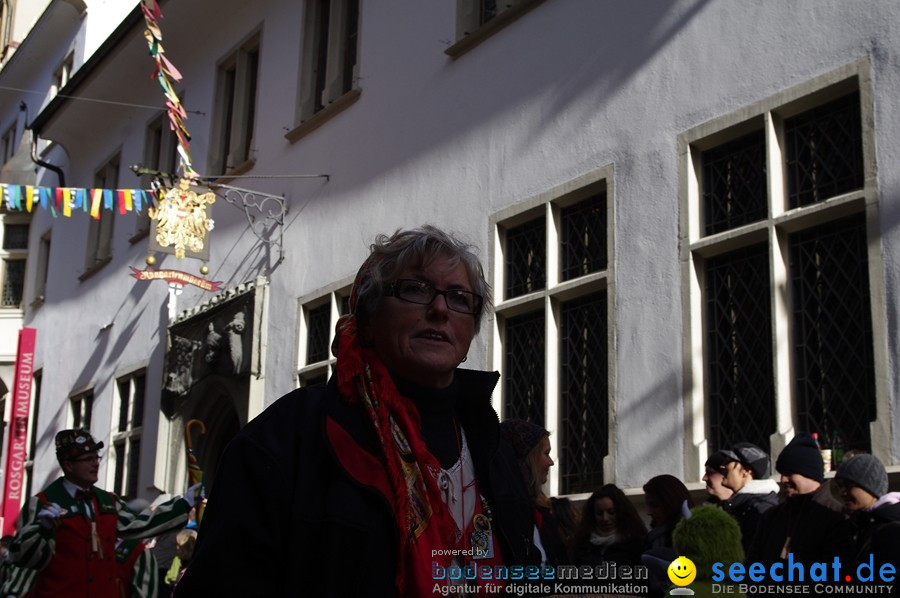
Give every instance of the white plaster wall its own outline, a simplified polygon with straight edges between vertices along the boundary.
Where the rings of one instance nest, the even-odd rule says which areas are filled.
[[[224,0],[213,10],[203,3],[167,3],[163,28],[168,56],[184,74],[185,107],[206,113],[188,119],[195,169],[204,173],[213,111],[214,64],[261,24],[262,40],[254,175],[328,173],[332,180],[272,179],[233,181],[237,185],[285,195],[290,206],[285,232],[286,257],[274,270],[234,207],[216,205],[210,277],[233,286],[262,273],[270,275],[268,357],[264,373],[268,403],[295,387],[297,298],[353,275],[375,233],[429,222],[457,232],[487,253],[489,215],[600,167],[614,165],[617,413],[616,483],[633,488],[658,473],[683,474],[682,335],[677,136],[682,132],[862,58],[871,60],[874,80],[877,157],[888,313],[873,316],[888,327],[890,369],[886,373],[893,403],[900,383],[896,362],[900,174],[893,168],[900,148],[899,4],[891,0],[798,0],[794,2],[721,0],[629,3],[592,0],[548,0],[455,61],[443,54],[456,23],[453,3],[361,2],[360,101],[293,145],[283,135],[294,126],[302,14],[300,2],[272,0],[252,3]],[[44,397],[59,398],[60,409],[41,411],[42,425],[62,425],[64,399],[81,386],[95,384],[98,397],[121,369],[147,359],[161,372],[161,331],[165,318],[165,284],[135,285],[126,266],[143,267],[143,247],[128,247],[125,228],[117,225],[114,262],[99,275],[79,284],[86,219],[54,222],[54,246],[71,248],[50,263],[59,299],[29,315],[40,329],[38,359],[46,369]],[[88,186],[94,169],[121,147],[123,165],[141,160],[144,128],[152,112],[107,109],[102,122],[70,124],[94,131],[68,150],[70,185]],[[147,78],[153,69],[143,48],[144,63],[122,59],[120,85],[104,92],[143,103],[162,100]],[[491,368],[484,333],[474,346],[466,367]],[[178,305],[187,309],[209,298],[205,293],[187,288]],[[97,402],[95,422],[109,417],[109,407]],[[893,438],[894,461],[900,461],[900,440]],[[167,257],[163,267],[182,267]]]

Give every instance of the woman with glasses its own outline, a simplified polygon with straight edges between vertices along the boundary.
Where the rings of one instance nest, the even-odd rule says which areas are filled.
[[[470,247],[435,227],[428,226],[377,237],[354,282],[349,303],[350,313],[339,320],[332,349],[337,359],[335,373],[326,385],[299,389],[277,401],[242,430],[225,452],[199,533],[194,559],[176,590],[176,596],[216,595],[421,596],[461,583],[487,594],[485,585],[506,583],[484,578],[500,565],[540,563],[539,554],[533,545],[530,500],[509,447],[499,448],[499,420],[489,401],[499,374],[459,368],[491,302],[481,265]],[[235,542],[249,550],[234,551]]]

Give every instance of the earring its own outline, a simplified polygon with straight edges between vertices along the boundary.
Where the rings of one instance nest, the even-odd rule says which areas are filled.
[[[465,356],[462,361],[462,362],[466,362],[467,360],[467,356]]]

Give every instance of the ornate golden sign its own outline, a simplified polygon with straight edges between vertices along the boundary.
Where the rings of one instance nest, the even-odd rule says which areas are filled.
[[[183,259],[186,255],[186,249],[192,253],[209,255],[204,244],[207,232],[213,230],[214,222],[209,216],[208,206],[215,202],[215,192],[191,186],[191,180],[181,177],[178,188],[166,189],[157,208],[150,208],[149,215],[154,222],[153,238],[161,251],[172,252],[166,248],[174,247],[175,258]]]

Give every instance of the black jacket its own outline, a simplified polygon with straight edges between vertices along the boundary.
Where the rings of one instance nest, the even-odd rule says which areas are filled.
[[[363,409],[340,400],[334,378],[326,386],[301,388],[281,398],[245,426],[226,449],[200,528],[194,558],[174,594],[177,598],[204,596],[393,596],[395,588],[398,531],[389,498],[390,488],[374,432]],[[508,564],[536,564],[540,557],[532,543],[532,514],[530,501],[513,454],[499,445],[499,423],[489,399],[499,374],[457,369],[456,378],[461,387],[457,411],[469,443],[481,489],[493,507],[499,537]]]
[[[767,487],[778,488],[773,481],[766,479],[764,480],[751,480],[738,492],[722,503],[723,509],[735,518],[739,524],[742,536],[742,543],[746,553],[751,552],[755,537],[764,513],[778,504],[778,496],[775,490],[768,491]]]
[[[871,556],[876,572],[883,563],[891,563],[896,567],[900,566],[900,503],[885,504],[870,511],[857,511],[850,517],[852,544],[852,562],[855,569],[860,563],[868,563]],[[895,587],[900,587],[895,580]]]
[[[794,561],[810,566],[814,563],[830,561],[837,555],[845,563],[849,548],[849,538],[841,505],[831,495],[830,482],[826,482],[814,492],[790,497],[775,507],[765,512],[753,545],[747,556],[747,562],[761,562],[768,566],[776,562],[783,562],[781,555],[789,536],[788,552],[792,553]]]

